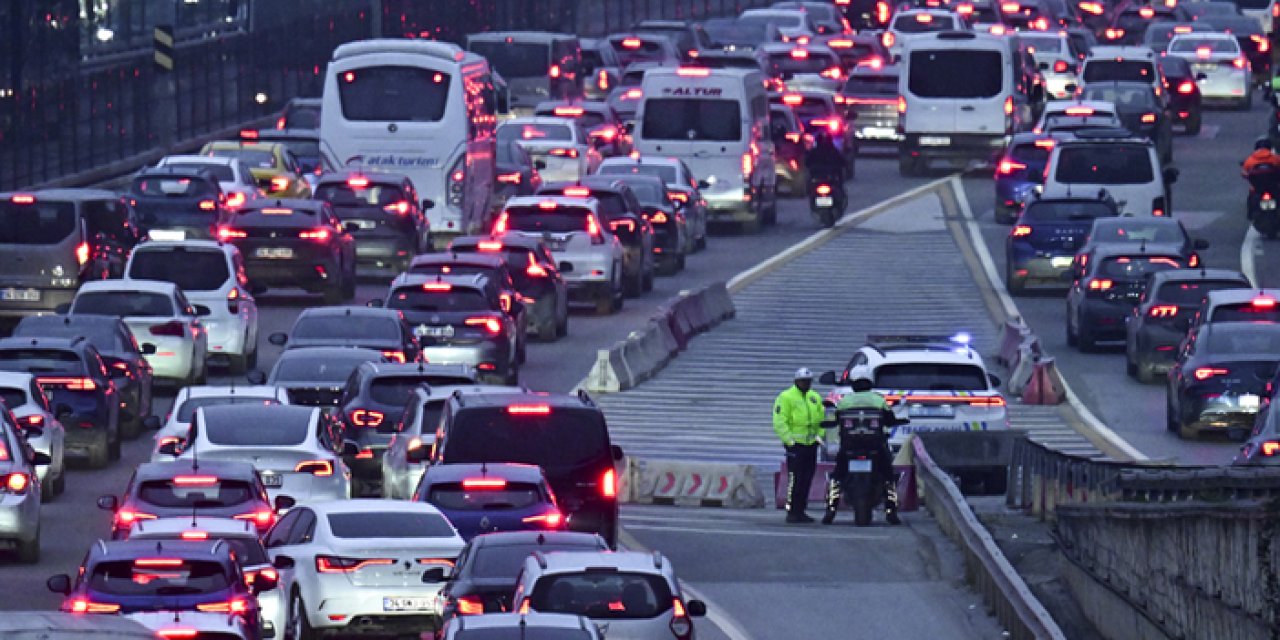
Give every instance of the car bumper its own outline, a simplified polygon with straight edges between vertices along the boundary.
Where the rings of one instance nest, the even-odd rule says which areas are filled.
[[[238,317],[228,317],[226,318],[206,319],[202,321],[207,333],[207,352],[212,356],[245,355],[250,351],[246,342],[248,332],[248,323]]]
[[[425,472],[426,466],[425,462],[416,464],[408,464],[405,468],[394,470],[388,468],[383,470],[383,491],[385,496],[389,491],[394,491],[396,496],[402,496],[404,500],[411,498]]]
[[[483,364],[493,365],[498,371],[505,371],[508,364],[508,355],[505,343],[500,345],[492,342],[484,342],[470,345],[436,345],[424,347],[421,352],[426,361],[436,364],[461,364],[479,368]]]
[[[22,495],[13,495],[7,494],[0,498],[0,541],[8,543],[19,541],[27,542],[37,538],[39,530],[39,497],[34,493],[30,491]]]
[[[1065,254],[1059,255],[1025,257],[1021,258],[1014,254],[1007,259],[1013,272],[1014,278],[1030,284],[1052,285],[1056,288],[1064,288],[1068,285],[1062,278],[1062,274],[1069,272],[1075,254]]]
[[[416,633],[437,627],[441,611],[439,600],[442,585],[382,586],[359,587],[352,585],[346,576],[337,576],[336,579],[320,578],[320,594],[303,595],[315,603],[308,607],[307,615],[314,629],[345,634],[376,635],[403,633]],[[386,611],[384,598],[422,598],[426,607],[413,611]]]
[[[702,193],[709,222],[710,221],[750,222],[756,219],[756,213],[749,192],[742,186],[714,192],[704,190]]]
[[[965,419],[951,418],[926,418],[912,417],[910,425],[902,425],[892,428],[890,438],[890,445],[893,451],[898,451],[903,445],[910,434],[926,432],[954,432],[1003,430],[1009,428],[1007,413],[1001,408],[979,416],[965,416]]]
[[[1165,327],[1154,327],[1144,325],[1138,332],[1136,337],[1138,342],[1137,361],[1149,365],[1155,373],[1162,374],[1168,372],[1175,360],[1177,349],[1186,335],[1185,331],[1181,332]]]
[[[1197,431],[1225,431],[1242,429],[1249,430],[1253,428],[1260,405],[1242,406],[1240,397],[1246,394],[1225,393],[1216,398],[1193,397],[1183,396],[1183,406],[1188,409],[1182,414],[1188,418],[1188,426]],[[1255,402],[1261,402],[1258,394],[1251,394]]]
[[[144,356],[153,370],[153,379],[182,382],[189,379],[196,362],[194,355],[194,345],[184,340],[169,338],[157,338],[150,336],[145,336],[140,342],[155,344],[156,353]]]
[[[351,498],[350,483],[350,473],[344,469],[335,469],[334,474],[330,476],[317,476],[307,473],[286,472],[277,474],[283,478],[283,485],[275,487],[266,487],[269,498],[272,502],[280,495],[286,495],[293,498],[299,503],[328,500],[346,500]]]
[[[316,260],[300,259],[281,261],[246,260],[245,267],[247,276],[250,281],[269,287],[287,288],[320,289],[339,278],[338,265],[329,259]]]
[[[286,622],[286,611],[279,588],[261,593],[257,596],[263,628],[263,638],[283,638]]]
[[[991,163],[997,161],[1007,142],[1007,136],[1000,134],[983,135],[974,134],[934,133],[909,133],[904,136],[901,146],[914,155],[924,159],[965,160],[974,160]]]
[[[1093,338],[1097,340],[1122,340],[1127,339],[1125,325],[1126,319],[1132,312],[1133,304],[1090,300],[1083,305],[1081,317],[1082,327],[1088,326]]]
[[[415,254],[414,238],[407,236],[396,237],[357,237],[355,251],[357,268],[363,272],[371,272],[397,274],[405,270]]]
[[[1246,71],[1242,70],[1238,73],[1220,76],[1212,76],[1197,83],[1203,100],[1209,101],[1238,100],[1245,98],[1248,94],[1250,85],[1250,76]]]

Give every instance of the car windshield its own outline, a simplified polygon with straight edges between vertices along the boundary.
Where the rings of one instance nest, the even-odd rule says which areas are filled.
[[[537,413],[512,414],[504,407],[485,407],[462,412],[455,419],[444,450],[444,463],[512,462],[539,465],[551,473],[566,470],[609,457],[607,430],[602,417],[595,411],[554,408],[545,414]]]
[[[1022,214],[1022,221],[1046,221],[1091,220],[1095,218],[1115,216],[1119,214],[1115,208],[1101,201],[1063,201],[1042,200],[1030,202]]]
[[[365,362],[377,362],[379,357],[367,357],[362,354],[346,357],[336,355],[316,356],[310,355],[291,357],[286,353],[277,363],[270,383],[277,384],[299,381],[304,382],[345,382],[355,368]]]
[[[1000,52],[985,50],[923,50],[911,52],[908,67],[908,90],[914,95],[926,98],[989,98],[999,94],[1004,81],[1004,66]]]
[[[480,488],[468,488],[464,483],[444,483],[430,485],[425,501],[447,511],[489,511],[523,509],[545,502],[542,492],[536,484],[526,483],[506,482],[500,486]]]
[[[317,105],[303,104],[288,104],[284,115],[285,125],[285,129],[318,129],[320,125],[321,108]]]
[[[503,77],[509,80],[520,78],[532,78],[547,79],[549,70],[550,48],[548,44],[525,42],[513,42],[508,38],[503,41],[474,41],[469,44],[469,49],[487,59],[491,67],[496,69]]]
[[[371,511],[359,511],[350,513],[334,513],[327,516],[331,532],[337,538],[452,538],[457,534],[444,517],[435,513],[404,511],[375,512]]]
[[[1193,53],[1200,57],[1206,57],[1211,54],[1230,54],[1234,55],[1239,53],[1239,46],[1236,40],[1232,38],[1212,38],[1181,36],[1174,39],[1169,46],[1170,53]]]
[[[167,198],[193,198],[206,196],[211,198],[217,194],[215,184],[204,180],[181,177],[166,178],[158,177],[137,178],[133,183],[131,190],[133,194],[141,196]]]
[[[1233,322],[1237,321],[1250,322],[1280,322],[1280,308],[1275,304],[1256,304],[1252,301],[1242,303],[1224,304],[1216,306],[1213,311],[1211,322]]]
[[[1234,324],[1227,330],[1215,330],[1210,332],[1208,344],[1203,348],[1208,354],[1218,355],[1270,356],[1280,360],[1280,326],[1273,324]]]
[[[408,400],[412,392],[430,383],[430,378],[426,376],[384,376],[373,379],[370,385],[369,392],[370,399],[379,404],[397,407],[403,407]]]
[[[12,388],[4,387],[0,389],[0,401],[3,401],[5,407],[11,410],[26,404],[27,400],[27,392],[19,388]]]
[[[526,558],[536,551],[547,553],[559,551],[599,551],[599,547],[580,544],[558,544],[550,541],[543,544],[515,545],[486,545],[475,549],[470,574],[477,578],[513,578],[519,574]]]
[[[1095,59],[1087,62],[1084,70],[1083,79],[1085,83],[1113,81],[1127,81],[1152,82],[1153,74],[1153,63],[1141,60],[1113,60]]]
[[[39,373],[54,372],[83,374],[85,370],[84,365],[80,358],[74,351],[46,349],[8,349],[0,351],[0,370]]]
[[[189,423],[197,410],[204,407],[230,405],[258,405],[267,406],[281,404],[276,398],[257,397],[240,395],[241,396],[204,396],[188,399],[180,405],[175,413],[175,421]]]
[[[1150,85],[1130,86],[1114,84],[1091,84],[1083,88],[1081,98],[1085,100],[1108,102],[1113,103],[1119,112],[1144,111],[1151,111],[1158,110],[1155,97]]]
[[[1221,281],[1202,280],[1198,281],[1174,281],[1162,283],[1154,298],[1159,301],[1182,305],[1198,306],[1209,292],[1226,289],[1244,288],[1249,286],[1246,282],[1236,281]],[[1215,320],[1219,319],[1215,315]]]
[[[212,291],[220,289],[231,277],[227,262],[227,257],[219,250],[161,249],[157,250],[134,250],[127,277],[137,279],[167,281],[175,284],[185,292],[198,291]]]
[[[414,265],[409,269],[409,273],[433,276],[462,276],[483,275],[490,278],[496,278],[496,267],[489,265],[484,265],[461,263],[429,263]]]
[[[1128,242],[1182,244],[1186,242],[1187,237],[1181,225],[1176,224],[1142,222],[1129,217],[1111,221],[1096,223],[1090,234],[1090,241],[1096,243],[1107,243]]]
[[[471,288],[453,287],[447,284],[427,283],[439,288],[426,288],[426,285],[403,287],[396,290],[387,301],[387,308],[407,311],[452,313],[453,312],[486,311],[492,310],[485,297],[480,291]]]
[[[53,202],[37,201],[30,204],[21,204],[6,200],[0,202],[0,244],[45,245],[61,242],[76,230],[77,222],[74,204]]]
[[[874,384],[877,389],[889,389],[943,391],[984,391],[988,389],[988,381],[982,368],[973,365],[938,363],[902,363],[898,364],[884,364],[875,369]]]
[[[251,168],[271,169],[276,167],[276,158],[273,150],[269,149],[241,146],[243,147],[220,147],[211,149],[207,154],[214,157],[225,157],[238,158]]]
[[[949,16],[945,17],[924,13],[920,14],[911,14],[899,16],[893,23],[892,30],[898,33],[909,34],[915,34],[935,32],[950,30],[955,28]]]
[[[87,588],[92,592],[114,596],[165,596],[210,594],[230,588],[233,578],[227,568],[215,561],[157,557],[147,557],[130,560],[108,561],[95,564],[87,577]]]
[[[1094,275],[1106,278],[1116,278],[1128,280],[1140,280],[1148,274],[1167,270],[1180,268],[1181,264],[1178,256],[1122,256],[1105,258],[1098,266]]]
[[[554,233],[561,234],[588,230],[590,226],[591,209],[557,204],[550,208],[519,206],[510,207],[504,212],[507,217],[507,222],[511,231],[517,231],[539,233]]]
[[[741,139],[742,127],[738,100],[678,98],[654,98],[646,101],[642,126],[642,134],[645,139],[695,141],[735,141]]]
[[[571,126],[564,124],[511,123],[499,127],[497,134],[497,145],[506,144],[512,142],[525,142],[534,143],[544,141],[563,141],[572,143],[574,138]]]
[[[652,175],[661,178],[665,184],[670,185],[677,182],[677,172],[676,167],[667,165],[631,163],[619,162],[602,164],[597,173],[602,174],[629,174]]]
[[[159,480],[146,480],[139,483],[137,499],[145,504],[163,508],[210,508],[234,506],[252,501],[259,497],[252,483],[244,480],[223,479],[210,475],[194,474]]]
[[[1107,144],[1103,145],[1075,145],[1062,147],[1055,174],[1055,181],[1065,184],[1099,184],[1103,185],[1151,183],[1155,178],[1149,147],[1142,145]]]
[[[445,116],[452,76],[447,73],[419,67],[388,65],[355,69],[339,73],[337,80],[341,109],[345,118],[352,121],[407,122],[438,122]]]
[[[354,318],[349,315],[313,314],[299,318],[292,329],[291,338],[300,340],[373,341],[399,341],[402,335],[399,320],[382,317],[364,317]]]
[[[78,294],[74,299],[71,312],[75,314],[89,314],[122,317],[146,316],[155,317],[171,317],[175,315],[174,305],[169,297],[163,294],[134,291],[104,291]]]
[[[196,172],[201,170],[211,174],[217,180],[221,182],[234,182],[236,179],[234,171],[230,166],[225,164],[205,163],[167,163],[162,166],[176,169],[174,170]]]
[[[360,182],[354,179],[346,182],[332,182],[319,185],[314,194],[315,199],[329,201],[336,209],[356,207],[383,207],[407,200],[406,195],[399,185],[370,183],[366,187],[352,186],[351,181]]]
[[[245,422],[224,418],[218,419],[207,419],[201,427],[207,439],[213,444],[228,446],[281,446],[300,445],[306,441],[311,420],[309,414],[303,417],[293,416],[284,419],[279,416],[271,416],[269,423]]]
[[[541,612],[553,612],[582,615],[594,619],[638,619],[653,618],[672,608],[673,595],[662,576],[644,573],[624,572],[610,569],[593,571],[589,569],[581,573],[561,573],[546,575],[536,582],[530,597],[532,609]]]

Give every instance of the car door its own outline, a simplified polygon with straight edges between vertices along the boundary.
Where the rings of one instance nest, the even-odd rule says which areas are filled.
[[[259,310],[251,290],[244,266],[242,254],[234,245],[227,245],[229,249],[227,253],[230,272],[235,282],[239,318],[247,328],[246,354],[255,351],[258,334]]]
[[[384,491],[388,493],[386,497],[396,499],[405,499],[409,497],[404,486],[408,475],[406,454],[408,443],[421,434],[418,422],[421,406],[415,394],[411,397],[383,456]]]
[[[277,567],[279,577],[278,588],[281,594],[291,594],[298,577],[297,573],[298,563],[303,561],[294,542],[294,533],[296,529],[301,534],[309,523],[303,518],[308,515],[313,522],[314,516],[307,507],[295,507],[283,516],[268,532],[263,544],[274,564],[280,556],[286,556],[294,561],[294,566],[287,568]]]
[[[176,305],[178,316],[187,326],[187,337],[197,347],[196,356],[202,355],[205,344],[203,327],[195,308],[186,298],[182,291],[175,289],[173,301]]]

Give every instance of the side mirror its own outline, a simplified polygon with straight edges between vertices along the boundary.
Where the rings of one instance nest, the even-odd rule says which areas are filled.
[[[50,465],[52,463],[52,459],[50,455],[39,451],[34,451],[31,460],[31,464],[38,466]]]
[[[143,355],[153,355],[157,353],[157,349],[155,344],[151,343],[143,343],[140,347],[140,353]]]
[[[346,440],[342,442],[341,455],[345,457],[354,457],[360,453],[360,448],[358,444],[351,440]]]
[[[425,443],[420,446],[406,450],[406,461],[410,463],[420,463],[428,459],[431,454],[430,447]]]
[[[290,496],[284,495],[279,495],[274,499],[273,506],[277,513],[287,511],[296,505],[296,500]]]
[[[288,340],[287,334],[280,332],[276,332],[271,334],[270,333],[268,340],[270,344],[277,346],[284,346]]]
[[[277,569],[291,569],[295,566],[295,562],[292,557],[284,555],[279,555],[272,562],[273,567]]]
[[[109,511],[115,511],[118,509],[119,501],[117,497],[113,495],[106,495],[98,497],[97,504],[99,509]]]
[[[251,588],[251,592],[256,596],[263,592],[274,590],[278,585],[278,577],[274,575],[266,574],[260,572],[254,578]]]
[[[379,308],[385,305],[383,299],[371,299],[366,302],[366,306],[372,308]]]
[[[1198,82],[1206,80],[1208,78],[1207,74],[1203,73],[1197,73],[1195,77],[1195,78]]]
[[[71,307],[71,303],[63,303],[55,307],[55,314],[60,315],[67,315],[70,311]]]
[[[711,184],[705,180],[699,180],[697,183],[698,188],[701,190],[710,188]]]
[[[829,385],[834,385],[837,383],[836,376],[834,371],[827,371],[820,374],[818,381],[820,384]]]
[[[622,448],[618,445],[611,445],[611,453],[613,460],[619,462],[624,459],[624,452]]]
[[[74,414],[74,410],[68,405],[63,403],[57,403],[54,408],[55,417],[60,423]]]
[[[421,202],[421,209],[424,211],[434,208],[435,204],[433,200],[429,199],[423,199]]]
[[[208,317],[212,313],[208,306],[203,305],[195,304],[193,306],[195,313],[197,317]]]
[[[1181,172],[1175,167],[1169,167],[1164,169],[1163,175],[1164,179],[1167,184],[1172,184],[1176,182]]]
[[[695,599],[691,599],[686,602],[685,606],[688,613],[691,617],[702,617],[706,615],[707,611],[706,604],[702,601]]]
[[[163,455],[177,456],[180,455],[180,442],[176,441],[170,441],[160,444],[157,449],[157,452]]]
[[[994,374],[988,373],[987,376],[990,383],[993,387],[999,387],[1002,381],[999,377]]]
[[[1064,87],[1064,91],[1069,94],[1074,94],[1077,90],[1079,86],[1074,83],[1067,83]]]
[[[246,375],[246,379],[251,383],[255,385],[262,385],[266,383],[267,377],[265,373],[259,370],[251,370]]]
[[[343,230],[348,233],[357,233],[360,229],[360,224],[353,222],[348,222],[343,225]]]
[[[148,416],[143,421],[143,428],[151,430],[157,430],[161,428],[162,424],[160,420],[157,416]]]
[[[548,167],[545,161],[540,159],[536,159],[538,160],[534,160],[533,165],[538,171],[544,170]]]
[[[568,262],[561,262],[559,265],[559,270],[562,274],[569,273],[573,273],[573,267],[572,263]]]
[[[444,567],[433,567],[424,571],[421,578],[422,583],[427,584],[433,584],[447,581],[450,578],[446,575]]]
[[[59,574],[49,578],[45,583],[49,591],[65,595],[69,595],[72,589],[71,579],[69,575],[63,574]]]

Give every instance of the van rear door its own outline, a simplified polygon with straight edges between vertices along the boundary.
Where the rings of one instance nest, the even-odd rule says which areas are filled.
[[[740,77],[693,77],[669,76],[659,83],[646,83],[636,143],[637,150],[646,155],[673,156],[683,159],[698,178],[711,182],[713,191],[741,186],[744,172],[743,150],[749,142],[744,136],[745,124],[750,117],[749,107],[743,99]]]
[[[907,130],[914,132],[950,132],[972,134],[1005,134],[1006,125],[1005,98],[1009,66],[1002,51],[994,48],[958,48],[954,49],[920,49],[909,52],[907,91],[919,100],[910,101],[907,111]]]

